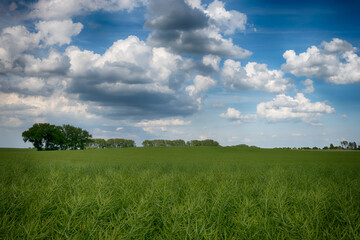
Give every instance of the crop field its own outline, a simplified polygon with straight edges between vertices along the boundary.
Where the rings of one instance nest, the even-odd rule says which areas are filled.
[[[360,151],[312,151],[261,149],[246,149],[230,147],[159,147],[157,148],[140,148],[41,152],[25,149],[0,149],[0,239],[181,239],[360,239]]]

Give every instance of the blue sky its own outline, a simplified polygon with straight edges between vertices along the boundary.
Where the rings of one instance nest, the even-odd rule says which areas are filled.
[[[95,136],[107,139],[113,137],[134,139],[139,146],[144,139],[215,139],[223,145],[249,144],[264,147],[289,147],[339,145],[342,140],[359,142],[360,102],[360,59],[358,51],[360,44],[360,17],[357,11],[360,7],[357,1],[260,1],[245,0],[241,1],[159,0],[86,0],[76,1],[41,0],[37,1],[1,1],[0,10],[0,147],[29,147],[22,141],[21,133],[37,122],[48,122],[59,125],[70,124],[86,129]]]

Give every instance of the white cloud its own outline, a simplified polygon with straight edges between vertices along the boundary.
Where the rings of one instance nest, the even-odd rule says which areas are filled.
[[[71,47],[67,48],[66,53],[71,61],[71,72],[73,76],[83,77],[94,74],[97,80],[101,76],[103,82],[108,82],[116,88],[116,82],[121,82],[129,85],[134,84],[133,88],[138,84],[144,87],[150,87],[154,84],[153,88],[159,91],[164,91],[171,92],[170,85],[176,85],[176,81],[181,81],[173,74],[189,63],[180,56],[170,53],[164,48],[152,48],[145,43],[134,36],[130,36],[126,39],[117,41],[102,55],[96,54],[90,51],[82,51],[76,47]],[[187,79],[181,79],[182,82]],[[123,89],[127,91],[128,89]]]
[[[52,21],[41,21],[36,24],[36,29],[37,29],[42,40],[45,44],[46,45],[50,45],[59,44],[59,46],[61,46],[65,44],[69,44],[71,41],[71,37],[77,35],[82,31],[83,25],[80,23],[73,23],[72,20],[68,19],[67,20],[59,21],[54,20]]]
[[[305,87],[302,91],[302,92],[307,93],[312,93],[314,92],[313,81],[311,79],[307,79],[304,81],[302,81],[302,83]]]
[[[47,58],[36,58],[31,55],[23,55],[25,65],[24,66],[24,71],[27,76],[38,76],[49,77],[56,74],[65,75],[68,70],[70,66],[69,58],[62,53],[60,53],[55,50],[51,49],[49,53]]]
[[[286,59],[286,63],[282,65],[282,69],[291,73],[297,76],[315,77],[324,79],[328,82],[339,84],[347,84],[360,82],[360,57],[355,53],[357,49],[347,42],[340,39],[335,38],[330,42],[323,42],[319,47],[313,46],[307,49],[307,51],[297,55],[294,50],[288,50],[282,55]]]
[[[221,58],[218,56],[211,55],[208,55],[204,56],[202,61],[204,65],[209,66],[211,66],[215,71],[219,71],[219,65]]]
[[[230,34],[234,34],[236,30],[244,31],[246,27],[247,20],[247,16],[244,14],[234,10],[228,11],[225,9],[225,5],[222,1],[214,0],[204,11],[211,19],[217,27],[219,27],[226,35]]]
[[[162,117],[178,115],[186,116],[198,110],[200,104],[193,98],[183,93],[186,81],[189,80],[192,66],[192,61],[170,52],[164,48],[158,48],[152,47],[134,36],[130,36],[126,39],[117,41],[102,55],[89,51],[82,51],[78,48],[73,46],[66,48],[66,54],[70,59],[71,66],[69,75],[72,79],[69,85],[69,91],[80,94],[80,99],[89,100],[95,102],[108,109],[111,116],[127,114],[128,116],[141,115],[145,118],[149,118],[150,115],[158,114]],[[201,92],[206,86],[199,85]],[[120,112],[114,113],[115,108]]]
[[[346,119],[347,117],[347,115],[346,114],[342,114],[341,117],[341,118]]]
[[[155,30],[149,36],[148,43],[154,46],[168,46],[174,51],[180,53],[196,55],[214,55],[222,57],[224,56],[238,59],[245,58],[253,53],[234,44],[232,38],[225,38],[222,34],[232,34],[239,30],[244,31],[247,19],[246,15],[236,11],[226,11],[222,2],[216,0],[207,7],[201,5],[200,1],[194,1],[174,0],[170,3],[163,0],[154,0],[149,2],[148,7],[149,12],[148,19],[144,26]]]
[[[0,90],[7,92],[15,92],[27,95],[48,95],[57,89],[63,89],[66,85],[66,74],[70,66],[69,58],[66,56],[52,49],[50,49],[48,57],[41,58],[36,58],[32,55],[24,54],[17,56],[13,61],[8,68],[4,69],[4,74],[0,76]]]
[[[181,126],[188,125],[192,122],[190,121],[185,121],[181,119],[175,118],[172,118],[170,119],[149,120],[146,120],[136,123],[135,126],[140,127],[150,127],[167,126]]]
[[[309,123],[313,125],[319,125],[318,121],[321,116],[325,114],[329,114],[335,112],[334,108],[322,102],[311,103],[302,93],[298,93],[294,98],[281,94],[277,95],[272,101],[266,102],[261,103],[257,105],[257,115],[260,117],[265,119],[270,122],[284,121],[295,120],[300,120],[304,122]]]
[[[122,127],[118,127],[117,129],[116,127],[116,131],[120,131],[124,128]]]
[[[49,97],[39,96],[25,96],[15,93],[0,93],[0,114],[2,125],[20,126],[24,123],[31,123],[39,121],[47,121],[61,118],[64,119],[69,119],[83,121],[85,118],[86,120],[99,118],[95,115],[88,112],[88,107],[86,104],[71,100],[65,96],[60,92]]]
[[[50,49],[48,58],[37,58],[30,54],[37,49],[42,48],[41,41],[46,45],[60,44],[58,45],[69,44],[71,41],[71,37],[79,33],[82,28],[82,24],[78,23],[73,24],[71,20],[67,20],[63,21],[41,22],[36,24],[36,28],[38,31],[33,33],[28,31],[24,26],[19,26],[4,28],[0,36],[0,73],[9,74],[14,74],[20,76],[24,76],[24,75],[37,77],[52,74],[64,74],[67,70],[69,66],[69,59],[62,54],[52,49]],[[11,76],[6,77],[11,78]]]
[[[144,1],[140,0],[82,0],[40,0],[33,5],[33,9],[30,14],[30,17],[34,18],[45,19],[63,19],[78,15],[83,14],[94,11],[101,10],[113,12],[114,11],[127,10],[131,10],[139,5]]]
[[[179,131],[174,129],[170,129],[167,127],[173,127],[189,125],[192,121],[185,121],[181,119],[175,118],[171,118],[173,119],[169,119],[149,120],[144,120],[135,124],[136,127],[140,127],[145,131],[150,133],[153,134],[161,132],[167,132],[167,131],[175,133],[182,133]]]
[[[198,96],[202,93],[216,86],[216,81],[209,77],[200,75],[197,75],[193,81],[194,83],[194,85],[189,85],[191,86],[186,87],[186,91],[188,92],[190,96],[194,96],[194,97]]]
[[[244,67],[241,66],[242,63],[229,59],[224,62],[223,68],[221,72],[221,77],[224,85],[232,89],[245,89],[258,90],[268,92],[278,93],[283,92],[294,87],[290,79],[284,78],[284,73],[280,70],[269,70],[266,64],[259,64],[255,62],[250,62]]]
[[[20,68],[22,67],[15,64],[14,65],[14,61],[21,57],[24,52],[33,50],[37,47],[40,41],[40,36],[35,33],[31,33],[23,26],[17,26],[13,27],[4,28],[0,36],[0,73],[4,73],[9,71],[15,68]]]
[[[220,114],[220,117],[225,118],[231,121],[233,121],[237,123],[252,122],[256,120],[257,118],[258,117],[254,114],[248,114],[244,115],[239,111],[233,108],[228,108],[226,113],[224,113]]]

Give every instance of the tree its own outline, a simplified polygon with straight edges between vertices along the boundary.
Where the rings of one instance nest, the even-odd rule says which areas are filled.
[[[341,141],[341,146],[345,149],[347,149],[349,143],[346,141]]]
[[[91,135],[85,130],[68,125],[58,126],[52,125],[48,123],[36,123],[30,128],[22,133],[23,140],[26,142],[28,141],[32,143],[34,147],[38,150],[55,150],[62,149],[60,150],[69,149],[84,149],[86,144],[90,141]]]
[[[192,146],[219,146],[219,143],[218,142],[211,139],[206,139],[204,140],[192,140],[187,142],[187,145]]]
[[[22,135],[24,142],[28,141],[32,143],[35,148],[40,151],[43,150],[53,150],[62,149],[64,148],[65,140],[60,127],[46,123],[36,123],[30,128],[26,131],[23,132]]]
[[[357,149],[357,145],[356,142],[349,142],[348,145],[348,149],[355,150]]]
[[[111,139],[109,139],[106,141],[108,149],[109,148],[120,148],[135,147],[135,141],[127,139],[115,138]]]
[[[93,138],[95,139],[90,139],[92,140],[88,143],[87,147],[93,148],[97,148],[102,149],[107,147],[107,143],[104,139],[98,138]]]
[[[90,139],[92,136],[89,132],[80,128],[77,128],[73,126],[66,124],[67,125],[63,125],[62,129],[66,144],[66,149],[76,150],[77,149],[84,149],[86,144],[90,142]]]

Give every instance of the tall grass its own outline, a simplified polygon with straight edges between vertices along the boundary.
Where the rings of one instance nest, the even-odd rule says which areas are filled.
[[[360,239],[360,154],[356,152],[338,152],[244,149],[213,147],[176,147],[172,148],[148,148],[39,152],[28,150],[0,149],[0,239],[62,239],[66,238],[77,239]]]

